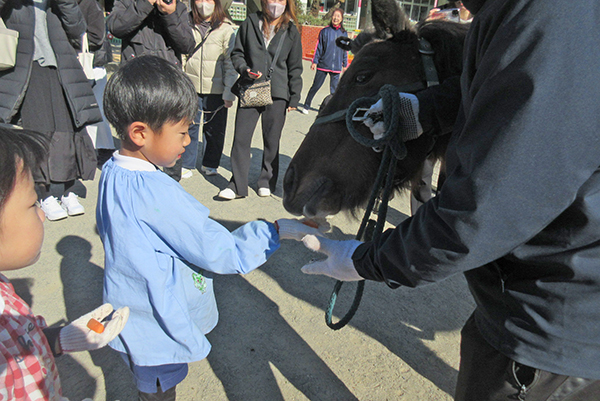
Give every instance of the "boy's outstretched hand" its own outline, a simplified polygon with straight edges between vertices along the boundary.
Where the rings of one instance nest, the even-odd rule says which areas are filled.
[[[320,235],[325,232],[329,231],[330,227],[329,223],[324,219],[303,219],[299,220],[295,219],[280,219],[275,221],[275,225],[281,239],[292,239],[300,241],[307,235],[311,234],[314,235]]]
[[[353,253],[362,242],[355,240],[347,240],[343,241],[331,240],[320,236],[308,235],[301,240],[307,248],[317,252],[323,253],[328,256],[325,260],[313,262],[302,267],[302,272],[306,274],[319,274],[328,276],[341,281],[356,281],[365,280],[356,271],[352,258]]]
[[[59,339],[62,351],[67,352],[73,352],[99,349],[105,346],[119,334],[123,329],[129,317],[129,307],[124,307],[114,311],[112,305],[107,303],[87,314],[82,316],[60,330]],[[89,324],[92,319],[96,321],[97,329],[93,324]],[[113,314],[107,322],[101,322],[106,318]],[[98,328],[100,323],[103,328]]]

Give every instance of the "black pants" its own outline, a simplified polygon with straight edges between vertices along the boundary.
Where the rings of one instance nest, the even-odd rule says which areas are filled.
[[[340,73],[322,71],[317,69],[315,75],[313,83],[309,91],[304,103],[304,108],[310,107],[311,104],[314,97],[323,84],[328,74],[330,77],[330,94],[334,93],[337,87],[339,81]]]
[[[472,315],[463,328],[461,334],[461,360],[455,396],[455,401],[510,401],[514,400],[531,401],[600,401],[600,380],[585,379],[560,375],[526,366],[518,363],[505,356],[489,345],[481,335]]]
[[[255,108],[237,108],[234,137],[231,155],[232,177],[228,187],[241,196],[248,196],[248,176],[250,165],[252,136],[260,115],[261,118],[262,132],[264,148],[260,175],[258,179],[258,188],[269,188],[271,192],[275,192],[279,170],[279,142],[286,117],[287,101],[282,99],[274,99],[272,105]]]

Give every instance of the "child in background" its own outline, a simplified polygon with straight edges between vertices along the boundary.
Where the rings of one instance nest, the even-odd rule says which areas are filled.
[[[2,313],[0,317],[0,400],[64,400],[53,355],[69,352],[100,349],[120,333],[128,318],[128,307],[115,311],[101,335],[86,327],[91,318],[101,321],[113,312],[112,306],[106,304],[83,316],[65,327],[47,328],[43,317],[34,315],[29,307],[16,293],[6,277],[0,274],[0,306]],[[39,259],[44,233],[43,222],[46,216],[36,204],[37,198],[32,173],[44,159],[48,148],[42,135],[29,131],[0,127],[0,271],[17,270],[31,265]]]
[[[262,265],[280,245],[280,239],[301,239],[308,233],[318,231],[295,220],[281,219],[273,224],[262,221],[251,222],[231,232],[209,217],[209,210],[157,167],[173,167],[190,142],[188,128],[197,111],[197,94],[193,84],[180,68],[158,57],[142,56],[127,62],[109,79],[104,98],[105,115],[121,140],[121,149],[104,165],[100,181],[97,209],[97,225],[105,250],[104,299],[116,305],[129,305],[131,324],[109,345],[121,353],[133,372],[141,400],[175,400],[175,386],[187,376],[189,362],[203,360],[212,348],[205,336],[216,326],[218,318],[212,278],[214,274],[245,274]]]

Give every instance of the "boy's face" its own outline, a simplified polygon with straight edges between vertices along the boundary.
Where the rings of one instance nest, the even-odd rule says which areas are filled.
[[[22,166],[18,166],[18,171],[15,186],[5,203],[4,208],[0,213],[0,271],[15,270],[31,265],[39,259],[44,233],[43,222],[45,218],[44,212],[36,205],[37,197],[31,172],[23,173]]]
[[[191,141],[188,132],[189,122],[184,120],[178,123],[166,123],[163,125],[160,133],[152,132],[147,135],[142,153],[147,160],[156,165],[162,167],[172,167],[185,151],[185,146],[189,145]]]

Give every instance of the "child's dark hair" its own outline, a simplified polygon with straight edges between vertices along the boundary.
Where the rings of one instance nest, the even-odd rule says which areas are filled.
[[[46,159],[48,152],[48,146],[45,137],[41,134],[33,131],[10,128],[0,125],[0,212],[2,211],[7,200],[14,188],[20,168],[24,172],[30,172],[37,168]]]
[[[125,64],[110,78],[105,89],[103,102],[105,116],[114,127],[119,138],[124,141],[128,141],[128,128],[134,122],[138,121],[148,124],[153,131],[160,132],[161,127],[166,123],[178,123],[184,120],[193,121],[198,109],[198,97],[192,82],[178,66],[156,56],[143,56],[132,59]]]

